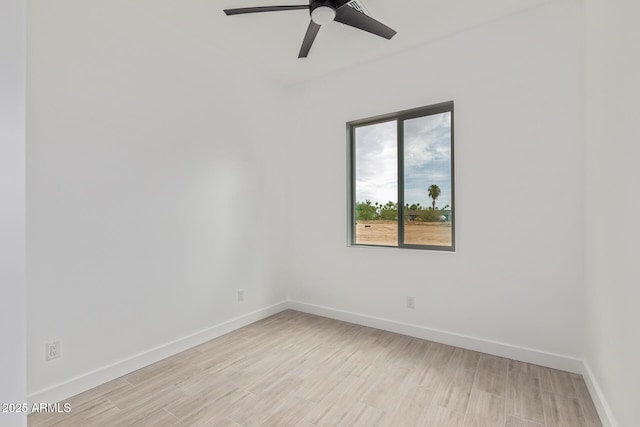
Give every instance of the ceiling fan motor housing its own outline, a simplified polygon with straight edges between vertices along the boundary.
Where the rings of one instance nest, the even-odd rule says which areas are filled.
[[[337,10],[335,1],[329,0],[316,0],[311,2],[310,7],[311,18],[316,24],[321,25],[325,25],[331,22],[335,19]]]

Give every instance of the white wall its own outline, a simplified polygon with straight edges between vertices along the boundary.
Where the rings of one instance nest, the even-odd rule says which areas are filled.
[[[280,121],[282,97],[257,76],[237,69],[229,59],[210,47],[187,39],[147,13],[148,4],[125,1],[93,2],[63,0],[29,3],[27,220],[28,224],[28,392],[33,395],[70,380],[286,299],[286,290],[278,272],[283,170],[276,165],[283,148]],[[45,342],[60,339],[62,358],[45,363]],[[236,303],[237,289],[245,289],[245,303]]]
[[[226,52],[184,37],[140,4],[122,0],[90,5],[80,0],[30,3],[28,59],[28,337],[29,393],[34,393],[283,300],[288,292],[294,300],[576,358],[585,356],[604,397],[622,427],[639,418],[632,398],[638,395],[638,316],[636,312],[638,267],[633,258],[638,204],[633,185],[637,181],[638,135],[637,126],[638,72],[635,21],[638,6],[626,1],[587,1],[586,78],[583,83],[581,1],[557,1],[376,62],[288,88],[285,100],[272,83],[239,68]],[[346,148],[344,123],[351,120],[453,99],[456,103],[457,253],[346,247]],[[19,350],[5,354],[14,385],[0,387],[5,399],[24,399],[24,354],[20,351],[23,283],[20,235],[23,231],[21,134],[20,53],[13,42],[2,47],[2,111],[13,145],[2,145],[1,171],[17,178],[2,180],[2,205],[19,207],[2,219],[2,252],[19,257],[2,270],[16,295],[2,311],[13,327],[4,334]],[[3,31],[23,35],[18,1],[2,4]],[[61,339],[63,358],[44,363],[44,342]],[[405,295],[416,297],[416,310],[404,309]],[[244,305],[234,302],[238,288],[248,291]],[[15,62],[14,71],[4,66],[5,57]],[[280,190],[288,180],[288,197]]]
[[[636,426],[640,417],[638,398],[640,391],[640,313],[637,306],[640,300],[638,252],[640,203],[637,193],[640,180],[640,131],[638,126],[640,90],[640,50],[637,44],[640,36],[637,19],[640,14],[640,4],[629,0],[589,0],[586,4],[586,77],[585,81],[587,162],[586,177],[587,211],[586,233],[587,239],[587,305],[588,309],[586,359],[603,394],[610,406],[609,410],[620,426]]]
[[[295,211],[290,228],[291,295],[294,300],[504,343],[576,358],[582,356],[583,304],[583,147],[581,136],[581,16],[578,1],[554,2],[361,67],[290,88],[292,139],[290,147],[290,207]],[[455,100],[456,136],[457,253],[388,249],[347,247],[345,121],[451,100]],[[405,309],[406,295],[415,296],[416,310]]]
[[[25,46],[26,24],[26,2],[19,0],[8,0],[0,3],[0,292],[0,336],[2,340],[2,350],[0,354],[0,403],[26,403],[26,319],[25,296],[25,76],[26,54]],[[26,425],[26,415],[0,413],[0,426],[14,426]]]

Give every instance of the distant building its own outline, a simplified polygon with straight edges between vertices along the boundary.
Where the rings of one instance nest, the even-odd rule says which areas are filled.
[[[413,210],[405,209],[405,215],[408,221],[414,221],[422,215],[426,210]],[[447,222],[451,221],[452,214],[450,209],[446,210],[436,210],[440,215],[445,219],[440,221]]]

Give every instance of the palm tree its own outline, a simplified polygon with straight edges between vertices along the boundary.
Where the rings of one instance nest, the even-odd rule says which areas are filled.
[[[436,199],[440,196],[441,192],[440,188],[436,185],[434,184],[429,187],[428,192],[429,197],[433,199],[432,205],[432,209],[435,210],[435,207]]]

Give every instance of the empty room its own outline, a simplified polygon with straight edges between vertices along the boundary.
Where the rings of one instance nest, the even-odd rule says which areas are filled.
[[[640,425],[640,297],[639,228],[640,88],[640,4],[630,0],[179,0],[3,0],[0,4],[0,337],[0,426],[368,426],[632,427]]]

